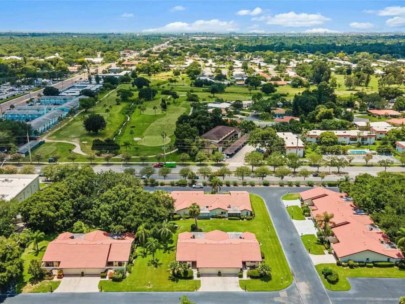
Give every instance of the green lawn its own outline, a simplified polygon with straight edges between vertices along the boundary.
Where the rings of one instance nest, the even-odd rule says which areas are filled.
[[[251,291],[278,290],[284,289],[292,283],[292,276],[288,264],[272,223],[268,215],[267,209],[262,199],[256,195],[251,195],[252,206],[256,215],[254,219],[250,221],[237,221],[220,219],[204,220],[199,220],[199,226],[205,233],[214,230],[220,230],[228,232],[241,232],[248,231],[256,234],[256,236],[261,244],[261,249],[265,256],[265,262],[271,266],[272,270],[272,281],[252,280],[244,280],[240,281],[241,288]],[[200,285],[199,281],[187,280],[182,280],[175,282],[169,280],[168,264],[175,259],[175,246],[167,252],[158,251],[156,256],[161,264],[157,268],[147,265],[152,256],[143,257],[138,255],[134,264],[133,271],[123,282],[117,283],[110,281],[103,281],[99,283],[103,291],[193,291],[198,289]],[[190,227],[194,220],[189,219],[177,221],[178,229],[174,238],[174,244],[176,244],[178,233],[190,231]]]
[[[296,220],[305,220],[305,216],[303,215],[302,210],[299,206],[288,206],[287,208],[287,212],[288,212],[291,218],[291,219]]]
[[[85,156],[70,152],[75,148],[73,144],[54,142],[46,142],[32,152],[33,163],[35,160],[35,155],[40,155],[42,158],[41,162],[47,162],[50,157],[59,156],[58,162],[59,161],[63,162],[68,160],[67,156],[73,154],[77,157],[76,161],[86,160]],[[26,158],[27,162],[29,159],[29,155]]]
[[[39,243],[39,250],[38,254],[35,254],[32,244],[28,246],[25,250],[22,255],[23,265],[23,277],[22,281],[18,284],[17,288],[18,292],[29,293],[34,293],[49,292],[52,285],[53,291],[59,286],[60,282],[56,281],[43,281],[35,285],[30,285],[29,281],[31,277],[28,270],[31,260],[37,260],[41,261],[44,254],[49,241],[55,237],[52,235],[48,236],[47,235],[45,240]]]
[[[315,235],[309,234],[311,235],[305,235],[301,236],[301,239],[305,247],[310,254],[319,255],[324,255],[324,253],[325,247],[321,244],[320,244],[318,239]]]
[[[360,267],[352,269],[348,268],[349,267],[344,268],[335,264],[320,264],[316,265],[316,269],[321,278],[323,283],[327,289],[335,291],[346,291],[351,289],[350,283],[347,279],[348,277],[357,278],[403,278],[405,284],[405,270],[400,270],[396,267],[388,268],[380,268],[376,267],[370,268],[364,267]],[[323,268],[326,267],[330,268],[338,273],[339,277],[339,281],[335,284],[331,284],[326,281],[321,273]]]
[[[295,200],[300,199],[300,194],[298,193],[289,193],[285,194],[283,197],[282,195],[282,200],[287,200],[285,201],[291,200]]]

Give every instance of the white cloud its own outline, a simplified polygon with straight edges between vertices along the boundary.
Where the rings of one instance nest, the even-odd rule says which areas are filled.
[[[186,8],[184,6],[178,5],[173,7],[169,10],[172,12],[184,11]]]
[[[132,13],[123,13],[121,16],[121,18],[125,18],[125,19],[129,18],[133,18],[134,16],[134,14]]]
[[[375,26],[371,23],[367,22],[352,22],[351,24],[350,22],[350,27],[354,29],[357,29],[364,30],[373,28]]]
[[[396,16],[387,20],[386,19],[386,24],[391,27],[404,27],[405,25],[405,17]]]
[[[334,33],[339,33],[339,31],[329,29],[325,28],[311,28],[313,29],[306,30],[305,33],[319,34]]]
[[[257,7],[252,10],[246,9],[241,10],[237,12],[237,15],[243,16],[247,16],[247,15],[251,16],[255,16],[259,15],[264,11],[259,7]]]
[[[287,27],[309,27],[313,26],[320,25],[330,20],[331,19],[319,14],[297,13],[293,12],[284,13],[266,17],[266,23],[270,25],[275,25]]]
[[[162,27],[158,28],[148,29],[144,30],[144,32],[166,32],[170,33],[183,32],[229,32],[238,30],[237,25],[232,21],[224,21],[216,19],[209,20],[198,20],[192,23],[188,23],[179,21],[170,23]]]
[[[390,6],[392,7],[387,7],[379,11],[378,10],[378,15],[383,16],[405,16],[405,6]]]

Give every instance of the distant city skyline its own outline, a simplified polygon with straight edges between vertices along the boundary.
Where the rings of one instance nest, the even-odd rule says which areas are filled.
[[[0,31],[31,32],[90,32],[155,33],[185,33],[206,32],[225,33],[229,32],[248,33],[320,33],[405,32],[405,6],[403,1],[393,0],[375,1],[353,0],[295,0],[256,1],[204,0],[175,1],[169,0],[68,0],[0,0],[1,8],[1,16]]]

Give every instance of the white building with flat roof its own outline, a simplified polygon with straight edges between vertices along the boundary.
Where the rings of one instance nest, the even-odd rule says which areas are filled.
[[[289,154],[295,154],[299,156],[299,157],[303,157],[304,155],[304,144],[300,138],[298,134],[294,134],[290,132],[277,132],[277,135],[284,140],[286,152],[287,156]]]
[[[363,145],[371,145],[375,143],[376,138],[376,134],[368,131],[352,130],[312,130],[307,132],[306,137],[306,141],[312,143],[317,143],[319,140],[322,133],[327,132],[332,132],[337,136],[339,144],[353,144],[360,143]]]
[[[7,201],[13,200],[22,201],[26,199],[39,190],[39,175],[35,174],[0,174],[0,199]]]

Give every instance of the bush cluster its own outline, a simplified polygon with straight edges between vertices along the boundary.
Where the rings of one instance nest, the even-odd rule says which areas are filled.
[[[125,280],[126,275],[125,271],[122,269],[119,269],[115,270],[113,275],[112,277],[112,281],[115,282],[121,282],[124,278]]]
[[[331,284],[335,284],[339,281],[339,277],[338,273],[331,269],[327,267],[326,267],[322,269],[322,274],[327,281]]]

